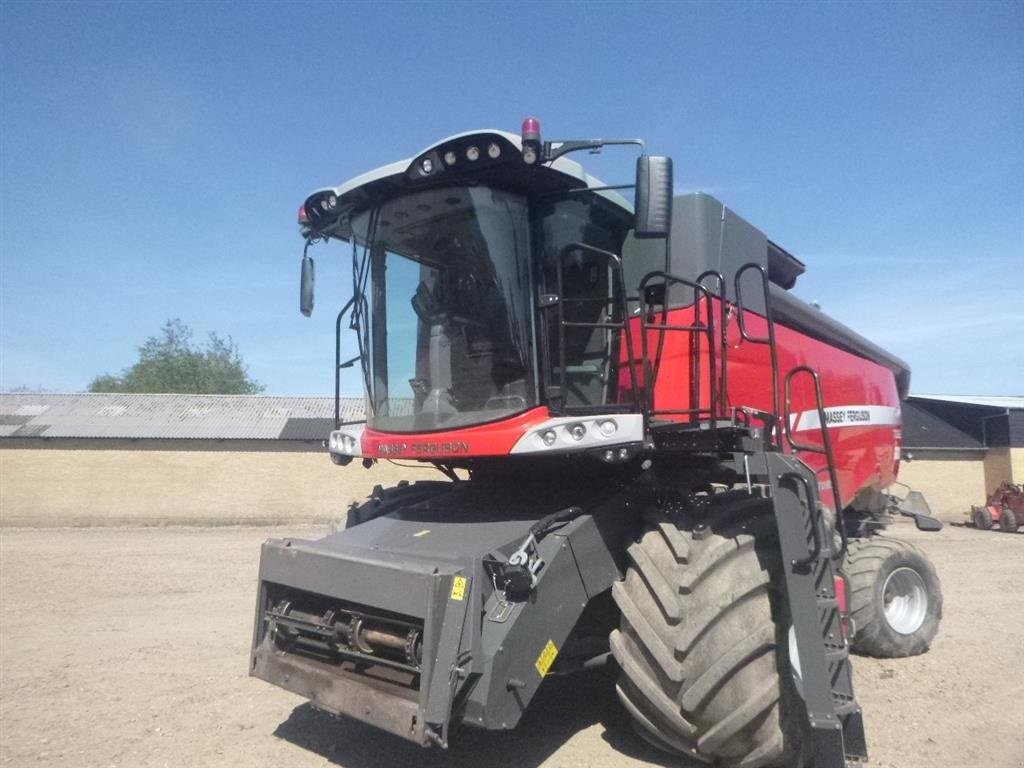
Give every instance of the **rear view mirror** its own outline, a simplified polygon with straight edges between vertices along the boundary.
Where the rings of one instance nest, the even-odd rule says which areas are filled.
[[[673,185],[672,161],[670,157],[642,155],[637,160],[635,207],[635,237],[640,238],[666,238],[670,236],[672,207]]]
[[[301,267],[300,290],[300,312],[307,317],[311,316],[314,305],[314,292],[315,278],[314,261],[308,254],[304,254]]]

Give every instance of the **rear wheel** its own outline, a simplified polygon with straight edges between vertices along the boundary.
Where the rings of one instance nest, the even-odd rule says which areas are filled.
[[[973,522],[976,528],[984,530],[990,530],[993,526],[993,522],[991,514],[986,507],[979,507],[975,506],[973,510],[972,515]]]
[[[699,524],[683,515],[677,522],[660,515],[653,516],[640,539],[628,548],[631,564],[624,580],[613,585],[613,595],[622,613],[621,629],[611,634],[611,649],[622,670],[616,691],[642,736],[656,746],[707,763],[754,768],[801,765],[803,703],[796,692],[788,657],[788,620],[782,600],[775,600],[771,585],[782,577],[773,523],[764,500],[727,493],[712,498],[710,510]]]
[[[1005,532],[1016,532],[1018,526],[1018,522],[1016,514],[1013,509],[1007,507],[1003,507],[999,521],[1001,530]]]
[[[886,658],[902,657],[920,654],[928,649],[938,630],[942,609],[941,585],[933,565],[918,548],[903,540],[878,535],[850,543],[843,569],[849,584],[849,609],[856,631],[852,644],[853,650],[864,654]]]

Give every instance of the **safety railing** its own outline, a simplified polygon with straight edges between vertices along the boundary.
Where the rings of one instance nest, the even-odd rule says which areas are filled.
[[[726,326],[727,310],[724,292],[725,281],[720,273],[713,271],[702,273],[695,282],[664,271],[653,271],[644,276],[639,285],[642,363],[644,367],[644,401],[646,417],[671,416],[708,417],[713,422],[721,416],[727,396],[727,345],[724,332]],[[691,339],[689,408],[657,408],[655,386],[660,371],[666,337],[670,333],[685,333]],[[682,286],[693,290],[693,323],[669,323],[669,295],[673,286]],[[701,384],[703,377],[700,337],[707,338],[709,395],[707,408],[701,405]],[[649,353],[649,338],[651,330],[657,333],[657,349],[652,359]],[[720,334],[716,335],[714,297],[719,299]],[[718,290],[717,296],[702,283],[709,278],[715,278]],[[651,321],[660,314],[660,322]],[[660,313],[655,308],[659,303],[661,307]]]
[[[559,387],[558,392],[559,406],[558,411],[565,414],[577,414],[600,413],[612,410],[634,410],[639,413],[643,408],[635,367],[632,338],[628,330],[629,313],[621,258],[614,253],[582,243],[577,242],[566,245],[559,252],[557,276],[558,348],[559,359],[558,372]],[[585,328],[619,331],[626,347],[633,404],[605,403],[600,404],[571,406],[567,404],[569,368],[566,357],[566,330],[570,328]],[[566,297],[565,292],[564,268],[567,257],[574,252],[590,253],[605,260],[612,276],[611,292],[609,296],[584,296]],[[602,311],[609,319],[590,322],[565,319],[567,305],[592,306],[604,306],[607,312]],[[605,355],[613,355],[614,345],[605,345]],[[602,383],[606,387],[611,388],[615,382],[609,380]]]
[[[784,434],[792,451],[813,453],[824,456],[834,502],[835,514],[835,525],[840,535],[842,549],[834,556],[839,560],[845,555],[848,543],[842,504],[842,498],[834,458],[830,434],[828,428],[820,377],[816,370],[808,366],[797,366],[790,370],[785,377],[785,408],[783,414]],[[791,390],[793,381],[800,373],[810,376],[813,382],[815,397],[815,408],[818,418],[818,425],[822,438],[820,445],[798,441],[793,434],[792,403]],[[815,534],[816,547],[820,553],[819,534],[815,523]],[[817,553],[807,561],[817,557]]]
[[[362,355],[358,355],[342,363],[341,356],[341,336],[343,317],[356,307],[357,298],[353,296],[342,308],[337,315],[335,326],[335,355],[334,378],[334,428],[338,429],[342,426],[366,423],[365,420],[341,421],[340,395],[341,389],[341,369],[349,368],[361,360]]]
[[[734,284],[736,296],[737,322],[741,337],[745,342],[767,345],[769,349],[772,402],[771,418],[769,427],[771,431],[770,440],[781,451],[782,443],[778,425],[780,411],[779,390],[779,373],[778,354],[775,335],[775,328],[770,291],[770,283],[767,271],[761,264],[751,262],[739,268],[734,275]],[[745,273],[752,270],[760,275],[766,322],[766,332],[764,336],[755,336],[748,331],[744,308],[742,285],[742,278]]]

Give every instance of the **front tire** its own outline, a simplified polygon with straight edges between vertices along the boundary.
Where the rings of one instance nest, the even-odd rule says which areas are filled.
[[[610,634],[611,649],[622,670],[616,691],[640,734],[656,747],[686,755],[699,762],[753,768],[800,766],[803,706],[796,692],[788,657],[788,620],[782,600],[774,600],[773,587],[781,577],[778,550],[773,537],[774,526],[765,500],[725,493],[711,499],[710,509],[700,523],[684,514],[677,522],[659,514],[651,518],[640,539],[627,549],[631,562],[624,580],[613,585],[613,595],[622,613],[621,629]]]
[[[862,654],[885,658],[893,658],[917,655],[926,651],[937,633],[942,613],[942,598],[941,585],[934,567],[921,550],[906,541],[879,535],[850,542],[843,569],[849,584],[849,610],[856,630],[851,649]]]

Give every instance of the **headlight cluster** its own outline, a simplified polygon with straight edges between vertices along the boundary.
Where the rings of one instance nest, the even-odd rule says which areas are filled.
[[[644,440],[643,418],[641,414],[616,414],[612,415],[596,415],[589,417],[556,417],[535,425],[523,434],[509,452],[513,454],[531,454],[551,452],[568,452],[587,451],[592,452],[608,461],[622,461],[634,456]]]
[[[352,456],[359,455],[361,446],[359,440],[354,436],[344,432],[339,431],[335,431],[331,433],[329,440],[329,451],[333,454],[339,454]]]
[[[407,170],[407,178],[416,181],[434,177],[446,172],[470,172],[496,163],[509,161],[518,156],[515,146],[504,137],[497,134],[483,133],[464,136],[432,148],[415,159]]]
[[[594,420],[582,420],[545,428],[537,431],[537,437],[542,445],[549,448],[554,447],[560,442],[564,445],[571,445],[582,442],[589,437],[588,443],[598,440],[613,438],[618,431],[618,425],[614,418],[603,418]]]

